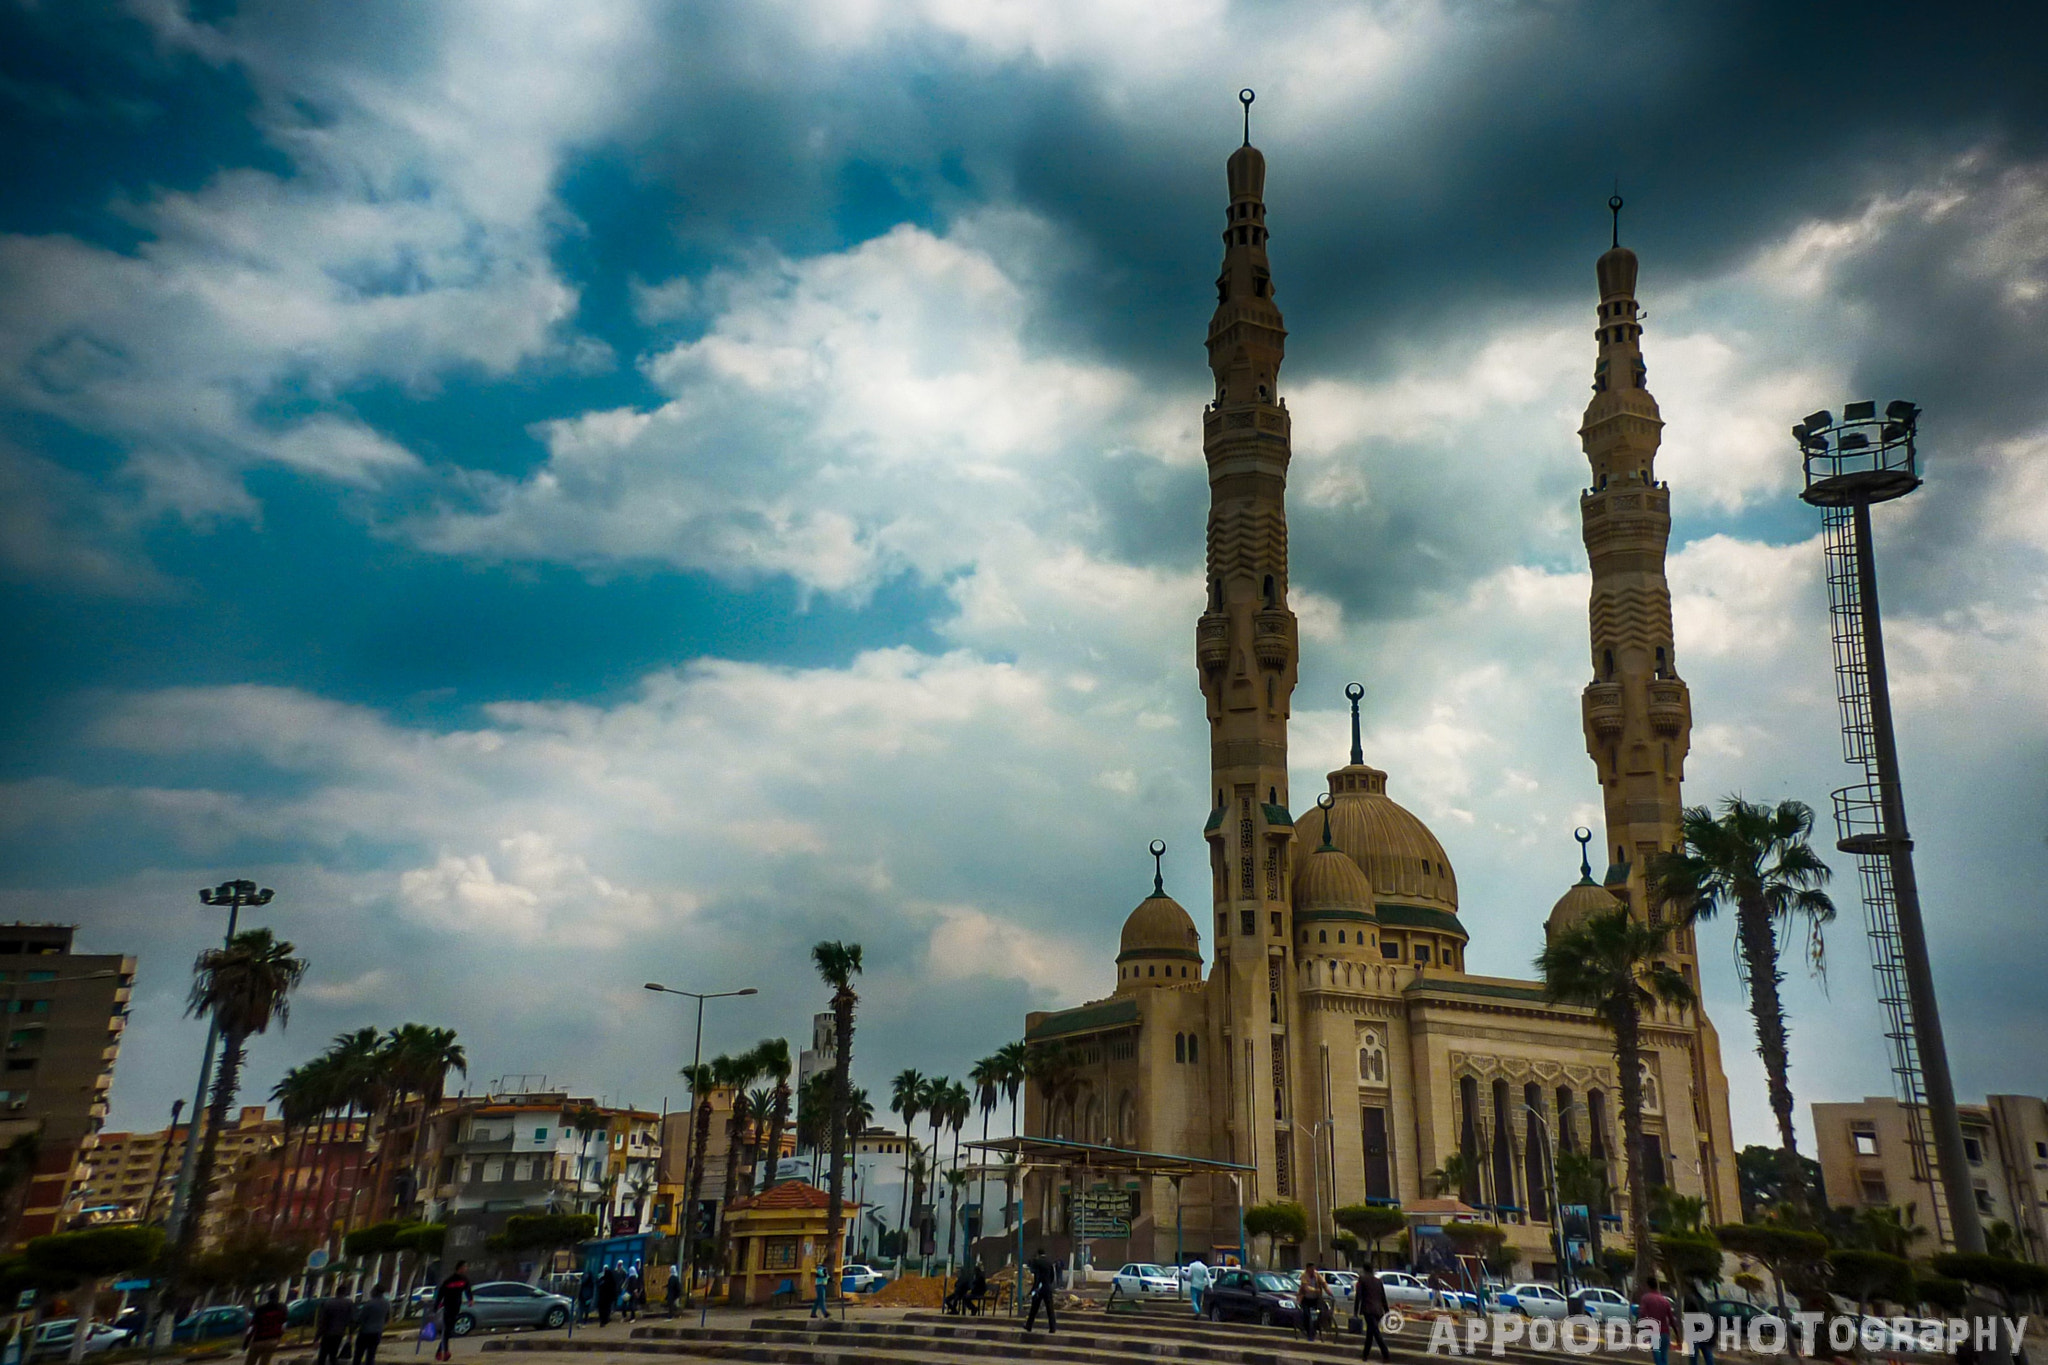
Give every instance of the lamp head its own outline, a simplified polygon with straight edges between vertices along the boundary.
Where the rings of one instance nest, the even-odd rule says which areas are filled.
[[[667,988],[661,984],[652,981],[645,983],[644,988],[649,991],[660,992],[665,992]]]
[[[738,990],[734,994],[738,996],[752,996],[759,993],[756,988],[749,987]]]

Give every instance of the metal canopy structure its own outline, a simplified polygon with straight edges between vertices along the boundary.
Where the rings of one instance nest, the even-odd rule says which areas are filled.
[[[967,1147],[1013,1157],[1022,1165],[1030,1167],[1073,1167],[1143,1176],[1182,1177],[1194,1175],[1233,1175],[1253,1171],[1255,1167],[1222,1161],[1077,1142],[1064,1139],[1023,1136],[962,1144]]]

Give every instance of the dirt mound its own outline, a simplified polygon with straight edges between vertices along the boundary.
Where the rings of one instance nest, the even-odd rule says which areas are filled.
[[[865,1298],[865,1302],[880,1306],[936,1309],[941,1307],[948,1289],[947,1281],[940,1277],[905,1275],[886,1284],[879,1292]]]

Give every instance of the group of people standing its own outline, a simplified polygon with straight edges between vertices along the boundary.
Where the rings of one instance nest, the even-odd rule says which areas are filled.
[[[378,1350],[393,1312],[387,1283],[378,1282],[368,1297],[360,1301],[336,1290],[320,1300],[314,1311],[314,1334],[318,1365],[375,1365]],[[288,1322],[287,1308],[274,1293],[254,1310],[244,1340],[246,1365],[269,1365],[281,1344]]]

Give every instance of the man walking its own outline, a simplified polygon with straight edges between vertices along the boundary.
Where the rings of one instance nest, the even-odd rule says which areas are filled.
[[[1205,1262],[1197,1258],[1186,1267],[1186,1274],[1193,1314],[1200,1317],[1204,1311],[1203,1300],[1211,1280],[1210,1271]]]
[[[280,1346],[287,1324],[287,1311],[274,1292],[255,1310],[245,1337],[245,1365],[269,1365]]]
[[[435,1309],[441,1320],[435,1360],[445,1362],[451,1359],[451,1344],[455,1331],[455,1324],[464,1307],[473,1297],[473,1286],[466,1272],[466,1261],[458,1261],[450,1274],[440,1282],[435,1295]]]
[[[1657,1277],[1653,1274],[1646,1277],[1637,1302],[1639,1320],[1653,1324],[1654,1340],[1652,1351],[1656,1365],[1669,1365],[1669,1343],[1676,1329],[1675,1310],[1672,1301],[1659,1290]]]
[[[1056,1334],[1056,1320],[1054,1304],[1054,1290],[1057,1272],[1053,1263],[1041,1246],[1029,1264],[1033,1282],[1024,1330],[1029,1333],[1033,1328],[1039,1309],[1043,1306],[1047,1319],[1047,1334]]]
[[[822,1256],[816,1263],[814,1274],[814,1300],[809,1317],[821,1317],[829,1321],[831,1316],[828,1304],[828,1297],[830,1282],[830,1267]]]
[[[672,1319],[678,1317],[683,1291],[683,1284],[679,1266],[672,1266],[666,1289],[666,1304],[668,1317]]]
[[[1300,1280],[1297,1297],[1303,1334],[1306,1340],[1313,1343],[1317,1338],[1326,1287],[1314,1261],[1305,1264]]]
[[[377,1351],[389,1320],[391,1309],[387,1285],[380,1282],[375,1285],[369,1298],[356,1309],[354,1322],[355,1338],[353,1365],[376,1365]]]
[[[347,1335],[354,1318],[355,1306],[351,1300],[342,1294],[337,1286],[331,1293],[322,1299],[315,1312],[315,1335],[317,1342],[317,1365],[343,1365]]]
[[[1385,1287],[1374,1272],[1368,1267],[1361,1272],[1355,1295],[1355,1304],[1364,1322],[1364,1345],[1362,1359],[1369,1360],[1373,1344],[1377,1341],[1381,1350],[1383,1362],[1390,1362],[1391,1358],[1389,1346],[1383,1329],[1383,1321],[1389,1310]]]
[[[607,1265],[599,1276],[596,1286],[596,1306],[599,1327],[604,1329],[608,1325],[619,1295],[620,1280],[613,1266]]]

